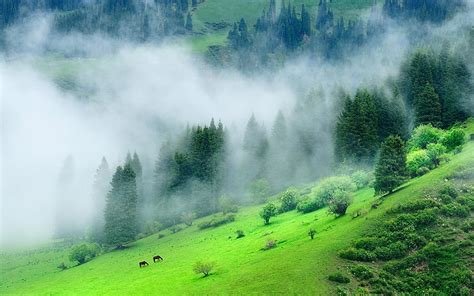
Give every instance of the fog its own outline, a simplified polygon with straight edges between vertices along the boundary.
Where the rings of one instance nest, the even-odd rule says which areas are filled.
[[[246,75],[234,70],[211,67],[179,40],[159,45],[138,45],[111,39],[98,35],[88,36],[73,34],[66,36],[56,35],[50,31],[50,17],[41,14],[10,30],[10,36],[23,32],[22,37],[9,43],[19,51],[3,55],[0,61],[1,127],[0,163],[1,197],[1,245],[10,245],[40,243],[48,240],[53,236],[57,207],[57,188],[59,175],[65,160],[71,155],[74,162],[75,183],[73,193],[68,199],[68,214],[81,225],[87,225],[92,218],[91,210],[93,203],[91,195],[94,173],[104,155],[112,169],[122,164],[127,152],[138,152],[146,169],[150,173],[161,144],[188,124],[206,124],[213,118],[236,131],[232,143],[237,143],[252,112],[269,129],[279,109],[288,115],[296,102],[312,90],[316,90],[320,107],[314,115],[322,137],[328,140],[321,148],[331,157],[333,146],[329,133],[335,116],[334,108],[341,89],[353,93],[360,86],[385,86],[388,79],[398,74],[400,64],[411,47],[407,34],[408,29],[390,24],[383,37],[341,63],[335,64],[302,56],[295,59],[276,72]],[[80,51],[84,58],[74,58],[74,63],[85,65],[76,67],[73,74],[77,88],[85,92],[70,91],[60,87],[51,71],[58,65],[49,57],[42,57],[51,48],[66,53],[76,53]],[[472,9],[441,27],[432,28],[433,36],[446,36],[463,28],[472,20]],[[331,160],[327,159],[321,166],[330,171]],[[238,156],[240,148],[234,144],[233,153]]]

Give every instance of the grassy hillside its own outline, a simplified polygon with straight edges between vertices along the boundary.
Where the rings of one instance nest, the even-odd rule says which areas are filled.
[[[67,262],[68,249],[47,247],[38,250],[18,251],[4,251],[1,256],[0,294],[33,294],[37,295],[82,294],[86,295],[121,294],[125,295],[156,294],[176,295],[189,294],[296,294],[329,295],[335,293],[337,287],[326,279],[329,274],[339,270],[345,270],[348,262],[339,258],[337,254],[383,219],[387,209],[421,196],[424,190],[438,183],[462,166],[474,165],[474,141],[469,141],[462,152],[454,156],[451,161],[423,176],[412,180],[397,192],[387,197],[377,209],[372,209],[371,205],[374,201],[373,190],[368,188],[356,192],[353,205],[348,209],[348,214],[340,218],[328,215],[326,208],[306,215],[294,211],[274,217],[269,225],[265,227],[258,213],[261,206],[242,208],[236,217],[236,221],[213,229],[201,230],[196,226],[200,221],[195,221],[194,225],[174,234],[168,230],[162,231],[165,237],[158,239],[158,233],[134,243],[126,250],[107,253],[85,264],[60,271],[55,267],[62,262]],[[209,277],[203,278],[193,273],[192,266],[198,260],[212,261],[216,263],[216,269]],[[261,250],[269,238],[278,240],[278,247],[265,251]],[[311,227],[317,230],[316,238],[311,241],[306,234]],[[365,209],[368,213],[354,219],[352,214],[359,209]],[[164,262],[153,264],[151,257],[158,254],[164,258]],[[138,261],[147,260],[151,266],[144,268],[138,268]],[[237,240],[235,236],[235,230],[243,230],[246,236]],[[474,133],[474,123],[470,122],[467,134]]]
[[[191,44],[196,51],[201,52],[209,46],[214,45],[221,45],[226,42],[226,38],[222,38],[222,36],[226,37],[231,25],[235,22],[237,22],[243,17],[251,29],[260,15],[263,9],[267,9],[270,1],[266,0],[207,0],[197,6],[193,13],[193,19],[194,31],[198,34],[190,39]],[[347,19],[353,19],[363,17],[373,3],[373,0],[360,0],[356,1],[344,0],[332,0],[329,5],[337,18],[341,16]],[[311,17],[315,19],[316,17],[319,0],[294,0],[290,2],[300,10],[302,3],[309,9]],[[216,23],[227,27],[216,29]],[[281,1],[277,1],[277,5],[281,5]],[[381,4],[384,0],[377,0]],[[288,0],[284,3],[288,4]],[[279,11],[279,6],[276,10]]]

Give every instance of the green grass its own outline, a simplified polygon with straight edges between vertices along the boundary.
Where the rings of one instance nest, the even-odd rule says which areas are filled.
[[[365,233],[382,220],[387,209],[422,195],[423,191],[442,181],[446,175],[469,163],[474,163],[474,141],[467,143],[461,153],[452,157],[451,161],[423,176],[412,180],[395,193],[387,197],[377,209],[370,209],[374,199],[372,189],[364,189],[355,193],[353,205],[348,209],[348,214],[340,218],[328,215],[326,209],[303,215],[294,211],[272,218],[270,225],[265,226],[258,214],[261,206],[242,208],[236,217],[236,221],[213,229],[199,230],[196,225],[201,221],[195,221],[194,225],[174,234],[165,229],[165,238],[158,239],[156,234],[133,243],[129,249],[107,253],[85,264],[61,272],[55,267],[67,259],[68,250],[49,248],[25,251],[4,251],[1,255],[0,294],[70,295],[135,295],[150,294],[165,295],[200,294],[285,294],[334,295],[337,285],[327,280],[327,275],[340,271],[346,271],[347,263],[336,255],[339,251],[350,246],[351,242]],[[203,278],[192,271],[193,264],[200,260],[216,262],[216,269],[210,276]],[[260,250],[269,238],[278,240],[277,248],[265,251]],[[352,219],[352,213],[359,209],[366,209],[368,214]],[[164,262],[154,264],[150,258],[158,254],[164,258]],[[313,241],[306,234],[310,228],[316,229],[317,235]],[[244,230],[246,237],[235,239],[235,230]],[[139,268],[137,263],[146,259],[151,265],[145,268]],[[470,121],[467,134],[474,133],[474,122]]]
[[[204,35],[196,35],[190,38],[192,48],[198,52],[202,52],[212,45],[223,45],[226,40],[227,33],[234,22],[238,22],[241,18],[245,19],[251,31],[263,9],[268,9],[269,0],[207,0],[197,6],[193,13],[193,21],[194,31]],[[364,13],[371,7],[373,0],[359,0],[355,1],[347,0],[333,0],[330,4],[336,18],[343,17],[347,20],[367,17]],[[309,11],[314,23],[316,17],[319,0],[294,0],[290,3],[296,6],[298,14],[303,3]],[[209,24],[224,22],[230,26],[225,29],[215,31],[209,27]],[[277,1],[277,13],[280,9],[281,1]],[[383,3],[383,0],[377,0],[378,4]],[[288,5],[288,0],[284,2]]]

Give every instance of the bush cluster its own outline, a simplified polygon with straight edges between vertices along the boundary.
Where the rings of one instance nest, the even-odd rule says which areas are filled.
[[[95,257],[100,253],[100,247],[98,244],[94,243],[84,243],[77,245],[73,246],[70,253],[69,258],[72,262],[76,261],[79,263],[77,264],[82,264],[88,261],[89,261]]]
[[[339,272],[332,274],[328,276],[328,279],[331,281],[344,284],[350,283],[350,279],[346,276]]]
[[[235,221],[235,215],[233,214],[228,214],[220,216],[215,216],[209,220],[201,222],[198,226],[199,229],[204,229],[208,228],[217,227],[221,225]]]

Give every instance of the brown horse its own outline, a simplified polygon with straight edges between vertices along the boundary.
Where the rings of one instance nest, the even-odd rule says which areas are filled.
[[[153,257],[153,262],[157,263],[155,262],[159,261],[163,261],[163,258],[160,256],[158,255]]]
[[[146,261],[143,261],[139,262],[139,267],[141,268],[149,265]]]

